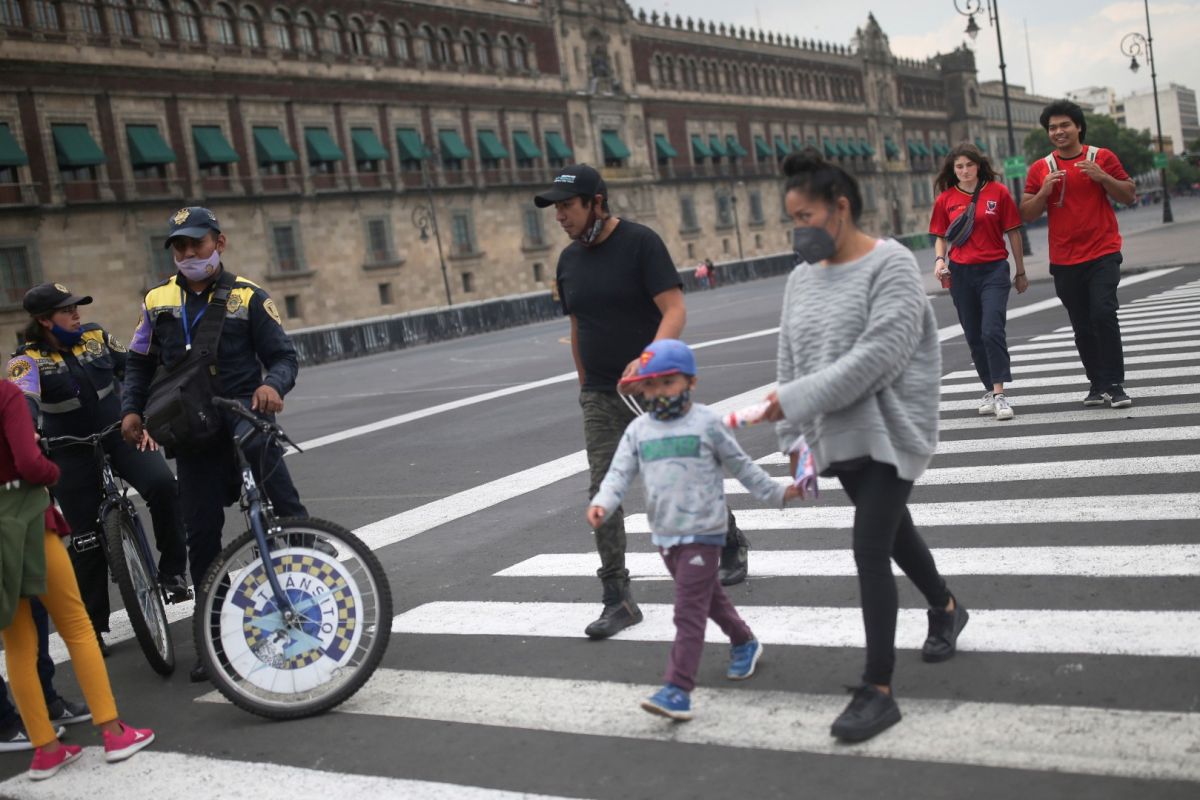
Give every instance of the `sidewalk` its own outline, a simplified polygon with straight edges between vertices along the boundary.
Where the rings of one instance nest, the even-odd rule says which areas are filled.
[[[1158,205],[1122,211],[1117,216],[1124,242],[1122,250],[1124,258],[1122,271],[1138,271],[1149,268],[1200,265],[1200,198],[1173,198],[1172,210],[1176,221],[1168,225],[1161,224],[1162,209]],[[1031,282],[1050,280],[1046,225],[1042,224],[1028,230],[1033,254],[1025,257],[1026,272]],[[926,291],[930,293],[945,291],[933,276],[934,248],[930,248],[914,251],[922,270]]]

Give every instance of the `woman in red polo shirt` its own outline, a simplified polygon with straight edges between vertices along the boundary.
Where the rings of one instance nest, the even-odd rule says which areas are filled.
[[[974,144],[963,143],[950,150],[934,186],[940,193],[934,205],[929,230],[935,237],[935,275],[940,279],[950,278],[950,291],[978,374],[986,390],[978,410],[979,415],[994,415],[997,420],[1009,420],[1014,415],[1004,391],[1004,383],[1012,380],[1005,328],[1010,282],[1005,240],[1006,236],[1016,264],[1015,288],[1022,294],[1028,286],[1019,234],[1022,222],[1017,207],[1008,189],[997,180],[988,160]],[[949,240],[962,240],[952,228],[955,221],[969,210],[974,202],[974,217],[969,236],[955,246]]]

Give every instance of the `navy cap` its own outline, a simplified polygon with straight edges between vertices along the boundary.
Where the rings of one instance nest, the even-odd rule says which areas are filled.
[[[85,305],[93,302],[93,297],[75,295],[62,284],[44,283],[33,287],[24,295],[22,305],[27,312],[35,316],[74,305]]]
[[[577,164],[564,167],[554,179],[552,188],[535,196],[534,203],[541,209],[576,196],[592,197],[596,195],[607,197],[607,186],[596,169],[586,164]]]
[[[690,347],[680,340],[672,339],[661,339],[650,344],[641,354],[637,371],[627,378],[622,379],[620,383],[627,384],[650,378],[676,374],[682,374],[690,377],[696,375],[696,365],[694,355]]]
[[[169,232],[164,243],[164,248],[170,247],[170,243],[173,238],[180,236],[199,239],[209,232],[220,234],[220,226],[213,212],[203,207],[188,207],[179,210],[170,217],[169,224]]]

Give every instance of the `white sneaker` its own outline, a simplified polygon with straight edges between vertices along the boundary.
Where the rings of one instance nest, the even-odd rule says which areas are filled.
[[[1014,411],[1008,402],[1005,394],[998,393],[993,396],[994,411],[996,420],[1000,421],[1011,420],[1014,416]]]
[[[978,408],[978,414],[982,416],[995,414],[996,408],[994,401],[994,393],[990,391],[984,394],[982,398],[981,403]]]

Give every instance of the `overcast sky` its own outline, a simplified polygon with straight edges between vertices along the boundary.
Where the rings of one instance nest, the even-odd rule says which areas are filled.
[[[1033,88],[1038,94],[1060,96],[1067,91],[1091,85],[1111,86],[1121,95],[1150,88],[1150,72],[1142,57],[1143,68],[1135,75],[1129,71],[1129,58],[1121,54],[1120,43],[1124,34],[1135,31],[1145,34],[1144,6],[1141,0],[1057,0],[999,0],[1009,83],[1030,87],[1030,60]],[[950,51],[969,39],[964,34],[967,18],[956,13],[953,0],[824,0],[746,0],[736,3],[720,0],[628,0],[634,9],[664,12],[802,37],[847,43],[873,10],[895,54],[919,58]],[[1150,1],[1150,9],[1159,87],[1175,82],[1200,91],[1200,0]],[[981,30],[974,45],[980,81],[999,79],[995,29],[988,26],[986,14],[976,17]]]

